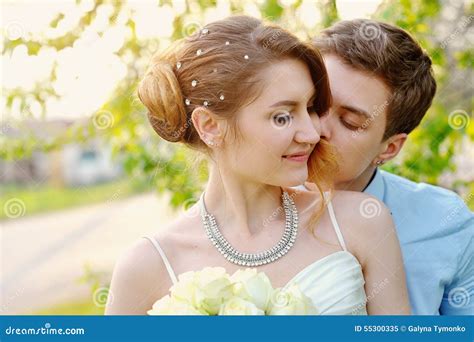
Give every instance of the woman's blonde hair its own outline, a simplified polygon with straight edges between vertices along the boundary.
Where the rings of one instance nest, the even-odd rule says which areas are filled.
[[[314,106],[315,111],[322,114],[329,109],[331,98],[326,70],[320,52],[310,44],[301,42],[298,38],[282,28],[248,16],[232,16],[209,24],[192,36],[177,42],[164,52],[153,56],[150,66],[138,87],[138,97],[148,110],[148,118],[154,130],[164,139],[171,142],[181,142],[192,148],[207,152],[207,146],[200,138],[191,120],[191,114],[195,108],[205,106],[219,117],[231,119],[237,111],[257,98],[263,86],[257,75],[269,64],[287,59],[301,60],[309,69],[316,91]],[[331,147],[326,141],[321,141],[314,150],[308,163],[309,169],[309,181],[315,183],[322,192],[323,187],[327,187],[334,172],[335,161]],[[321,211],[313,216],[319,217]]]

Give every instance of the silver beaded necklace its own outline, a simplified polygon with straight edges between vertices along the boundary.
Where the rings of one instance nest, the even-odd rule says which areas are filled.
[[[284,234],[278,243],[270,249],[257,253],[246,253],[238,252],[224,237],[221,233],[216,222],[215,217],[207,212],[204,201],[204,193],[202,193],[200,200],[200,205],[202,221],[207,235],[210,240],[222,255],[230,262],[242,266],[256,267],[276,261],[285,255],[291,248],[295,242],[298,230],[298,214],[293,200],[285,190],[282,194],[282,199],[286,220]]]

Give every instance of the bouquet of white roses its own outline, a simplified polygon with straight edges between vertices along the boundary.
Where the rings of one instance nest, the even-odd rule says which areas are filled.
[[[274,289],[269,279],[263,272],[259,272],[255,269],[238,270],[232,275],[227,274],[224,268],[218,267],[207,267],[200,271],[183,273],[178,277],[179,281],[171,287],[170,294],[158,300],[148,312],[149,315],[314,315],[318,313],[311,300],[301,292],[297,286],[293,285],[283,288]]]

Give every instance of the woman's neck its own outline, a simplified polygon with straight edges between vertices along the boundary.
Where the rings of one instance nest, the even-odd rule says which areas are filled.
[[[222,169],[223,168],[212,167],[205,195],[205,203],[207,211],[216,217],[219,226],[225,236],[225,231],[229,229],[238,230],[238,234],[245,238],[248,238],[264,230],[269,227],[268,223],[274,220],[281,220],[284,216],[281,200],[281,195],[282,191],[280,187],[250,181]]]

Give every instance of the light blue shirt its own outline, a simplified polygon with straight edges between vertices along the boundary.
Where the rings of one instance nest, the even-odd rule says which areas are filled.
[[[474,247],[473,243],[474,229],[474,215],[459,196],[453,192],[442,188],[422,183],[417,183],[378,169],[375,176],[365,191],[383,201],[391,211],[395,223],[404,261],[410,300],[413,314],[422,315],[474,315]]]

